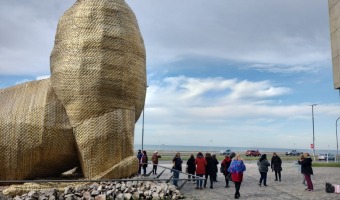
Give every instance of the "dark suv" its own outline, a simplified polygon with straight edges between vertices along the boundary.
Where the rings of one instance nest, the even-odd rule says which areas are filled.
[[[228,150],[222,151],[221,150],[220,155],[230,155],[232,153],[230,149],[226,149]]]
[[[246,156],[261,156],[260,152],[257,150],[247,150],[246,152]]]

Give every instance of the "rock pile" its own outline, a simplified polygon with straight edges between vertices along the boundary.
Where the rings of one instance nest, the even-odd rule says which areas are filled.
[[[179,190],[173,185],[162,182],[163,183],[158,183],[150,181],[132,181],[120,182],[107,182],[93,183],[88,186],[81,186],[76,188],[72,187],[67,187],[62,191],[58,191],[55,189],[43,191],[32,191],[23,195],[14,197],[13,200],[123,200],[150,199],[154,200],[169,199],[184,199]]]

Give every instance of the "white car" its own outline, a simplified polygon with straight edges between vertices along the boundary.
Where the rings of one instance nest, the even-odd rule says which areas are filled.
[[[335,156],[332,154],[323,153],[319,154],[318,158],[319,162],[321,160],[327,160],[327,156],[328,158],[328,160],[335,160]]]

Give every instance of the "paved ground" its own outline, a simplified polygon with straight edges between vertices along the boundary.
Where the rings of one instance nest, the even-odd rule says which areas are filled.
[[[275,175],[272,171],[268,172],[268,176],[267,187],[260,187],[258,183],[260,176],[256,163],[251,161],[246,163],[247,170],[244,174],[244,180],[242,183],[240,191],[241,195],[240,199],[259,200],[314,200],[340,200],[340,194],[331,193],[333,194],[325,193],[325,182],[327,181],[333,184],[340,184],[340,168],[313,168],[315,176],[311,177],[314,185],[314,191],[312,192],[305,191],[306,186],[302,185],[302,176],[298,170],[298,166],[292,162],[283,164],[282,178],[281,182],[274,181]],[[185,195],[186,199],[195,200],[220,199],[234,199],[234,195],[235,191],[233,182],[230,188],[224,188],[225,184],[223,175],[219,172],[218,177],[218,182],[214,184],[214,189],[207,188],[202,190],[195,190],[195,184],[189,182],[182,188],[181,192]]]
[[[298,172],[298,168],[296,164],[292,162],[283,164],[282,181],[278,182],[274,181],[275,177],[273,172],[269,171],[268,176],[267,187],[260,187],[258,183],[260,175],[258,171],[256,163],[253,161],[245,161],[247,170],[244,174],[244,179],[240,191],[241,195],[240,199],[259,200],[336,200],[340,200],[340,194],[330,194],[325,192],[325,181],[329,182],[333,184],[340,184],[340,168],[313,168],[315,176],[312,179],[314,186],[314,191],[312,192],[305,191],[306,186],[302,185],[302,175]],[[209,200],[230,199],[234,199],[234,193],[235,191],[233,183],[230,183],[231,188],[225,188],[224,176],[218,172],[218,182],[214,182],[214,189],[207,188],[202,190],[195,190],[196,185],[191,182],[186,183],[181,191],[183,193],[187,200]],[[166,170],[160,178],[166,178],[171,175],[170,170]],[[170,162],[161,162],[160,165],[167,167],[171,167]],[[148,166],[147,172],[151,171],[151,165]],[[187,178],[182,174],[180,178]],[[161,167],[159,167],[158,172],[162,171]],[[2,198],[0,192],[0,200]]]

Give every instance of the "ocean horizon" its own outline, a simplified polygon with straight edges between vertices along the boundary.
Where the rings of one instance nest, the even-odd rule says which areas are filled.
[[[264,148],[258,147],[230,147],[224,146],[226,147],[218,146],[193,146],[187,145],[189,146],[179,145],[167,145],[163,144],[159,145],[148,145],[144,144],[143,149],[147,151],[156,151],[185,152],[209,152],[214,153],[218,152],[218,153],[227,149],[230,149],[231,151],[238,152],[244,152],[244,153],[248,150],[258,150],[262,153],[263,152],[270,152],[285,153],[285,152],[293,150],[294,149],[286,148],[270,148],[262,147]],[[319,149],[321,150],[316,149],[315,152],[316,154],[329,152],[330,153],[335,154],[338,152],[335,150],[329,150]],[[297,151],[302,152],[307,152],[311,154],[313,154],[313,150],[311,149],[296,149]],[[136,151],[140,149],[142,149],[142,145],[140,144],[134,144],[134,150]]]

